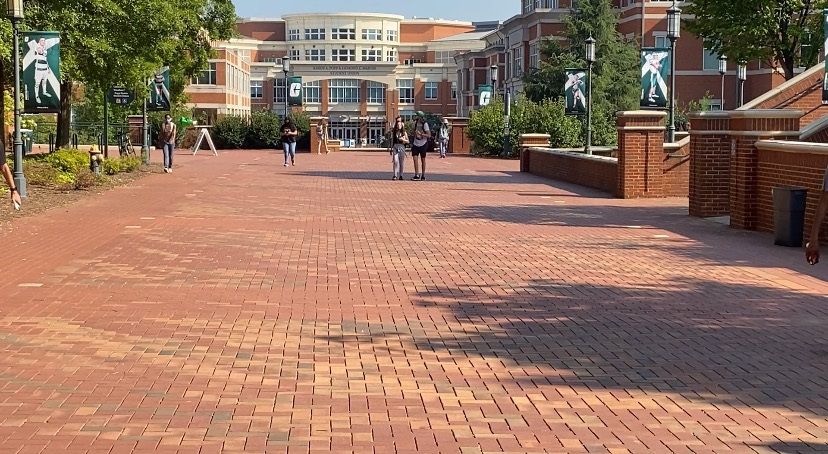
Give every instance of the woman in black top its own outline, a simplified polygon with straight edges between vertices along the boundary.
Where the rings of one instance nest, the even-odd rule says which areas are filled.
[[[403,119],[398,116],[392,129],[391,144],[391,151],[393,167],[393,175],[392,180],[403,180],[403,172],[405,156],[405,147],[409,142],[409,140]]]
[[[281,128],[281,141],[283,146],[285,159],[284,166],[295,165],[296,143],[296,139],[298,135],[298,131],[292,119],[287,118]],[[290,157],[290,165],[288,160]]]

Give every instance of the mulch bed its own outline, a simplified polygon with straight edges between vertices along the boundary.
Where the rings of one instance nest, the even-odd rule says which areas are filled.
[[[88,197],[101,194],[115,187],[127,185],[147,175],[154,173],[163,173],[162,165],[158,164],[151,164],[131,173],[123,173],[111,176],[106,183],[85,189],[75,190],[61,190],[47,187],[28,185],[28,197],[24,199],[20,211],[14,210],[7,191],[0,193],[0,232],[6,232],[14,230],[14,219],[36,215],[54,209],[66,206]],[[5,183],[0,176],[0,182],[5,188]]]

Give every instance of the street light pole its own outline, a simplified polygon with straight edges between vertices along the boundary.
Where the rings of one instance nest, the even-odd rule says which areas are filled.
[[[27,197],[27,185],[23,170],[23,145],[21,133],[20,84],[19,33],[19,23],[23,18],[23,0],[7,0],[7,13],[12,22],[13,34],[13,47],[12,51],[13,57],[14,79],[14,140],[13,144],[14,150],[14,161],[13,178],[19,194],[23,198]]]
[[[141,152],[144,159],[144,163],[148,165],[150,162],[150,154],[148,142],[149,142],[149,132],[147,113],[147,106],[146,91],[145,89],[143,98],[142,117],[143,122],[142,127],[142,143]]]
[[[290,60],[288,56],[287,58],[283,59],[284,84],[284,117],[286,121],[288,114],[288,74],[290,71]]]
[[[668,143],[675,143],[675,134],[676,130],[675,123],[675,104],[676,100],[675,89],[676,81],[675,70],[677,61],[675,57],[676,43],[680,36],[680,31],[681,11],[676,4],[676,0],[673,0],[672,6],[667,12],[668,29],[667,36],[671,43],[671,84],[669,116],[668,135]]]
[[[740,62],[737,66],[738,90],[738,106],[741,107],[744,103],[744,84],[746,80],[747,75],[747,71],[746,64]]]
[[[727,57],[724,55],[719,55],[719,72],[721,76],[721,95],[720,99],[721,105],[721,110],[726,110],[725,105],[725,77],[727,70]]]
[[[585,58],[588,66],[587,89],[587,123],[586,134],[585,153],[591,155],[592,153],[592,68],[596,58],[595,46],[596,40],[591,36],[586,40],[585,53]]]

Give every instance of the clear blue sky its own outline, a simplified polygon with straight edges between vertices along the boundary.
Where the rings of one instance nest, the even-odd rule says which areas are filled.
[[[397,14],[409,18],[415,16],[471,21],[504,20],[520,12],[520,4],[518,0],[407,0],[399,1],[357,0],[303,0],[295,1],[277,0],[273,1],[259,0],[232,0],[240,17],[263,17],[276,18],[284,14],[308,12],[371,12]]]

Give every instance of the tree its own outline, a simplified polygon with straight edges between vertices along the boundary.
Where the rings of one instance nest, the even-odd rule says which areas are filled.
[[[593,66],[593,104],[596,110],[612,116],[616,111],[634,109],[638,105],[639,91],[639,57],[636,45],[624,39],[616,30],[617,17],[610,0],[583,0],[578,2],[579,7],[567,19],[565,41],[546,39],[543,44],[540,68],[524,77],[526,96],[537,102],[546,99],[556,99],[564,94],[565,68],[586,68],[583,44],[590,35],[596,40],[596,61]]]
[[[725,2],[718,0],[695,0],[686,7],[684,12],[694,18],[687,21],[687,29],[705,41],[705,46],[716,53],[726,55],[729,60],[744,63],[753,60],[759,60],[772,67],[783,69],[786,79],[794,77],[794,69],[799,66],[810,66],[816,63],[822,40],[822,9],[828,6],[828,0],[732,0]]]
[[[211,53],[210,39],[227,39],[232,36],[236,16],[231,0],[29,0],[26,4],[26,27],[34,29],[61,31],[61,67],[63,79],[61,86],[62,97],[58,123],[57,146],[66,146],[69,142],[69,120],[72,100],[69,95],[77,83],[83,83],[87,93],[101,95],[113,85],[138,88],[142,94],[147,79],[157,68],[169,63],[171,70],[171,92],[174,102],[182,96],[185,83],[206,65]]]

